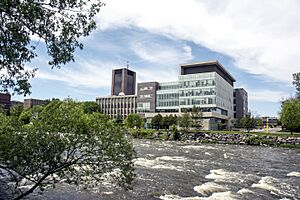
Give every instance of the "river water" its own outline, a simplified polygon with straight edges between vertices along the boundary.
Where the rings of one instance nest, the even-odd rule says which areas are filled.
[[[107,183],[100,189],[89,191],[78,191],[76,188],[65,185],[60,185],[55,189],[49,189],[42,194],[36,192],[28,198],[32,200],[41,199],[49,199],[80,200],[87,199],[91,200],[126,199],[130,200],[134,199],[141,200],[151,199],[174,200],[195,200],[202,199],[206,200],[219,199],[294,199],[300,199],[300,149],[290,149],[266,147],[211,144],[197,144],[169,141],[141,140],[133,140],[138,157],[135,161],[137,177],[133,185],[133,191],[124,191],[114,185]]]

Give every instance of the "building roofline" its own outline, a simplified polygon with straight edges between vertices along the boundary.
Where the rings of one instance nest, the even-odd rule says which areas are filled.
[[[120,96],[116,95],[112,95],[114,96],[104,96],[96,97],[96,99],[103,98],[119,98],[132,97],[137,97],[137,95],[120,95],[122,96],[118,95]]]
[[[223,66],[218,60],[212,60],[212,61],[196,62],[192,63],[188,63],[180,64],[179,66],[180,68],[188,66],[191,67],[195,67],[207,65],[215,65],[223,72],[234,82],[237,81],[233,77]]]

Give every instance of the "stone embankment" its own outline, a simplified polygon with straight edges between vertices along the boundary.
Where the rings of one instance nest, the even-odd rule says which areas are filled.
[[[299,147],[300,143],[300,137],[294,136],[285,137],[273,136],[259,135],[248,133],[250,134],[234,134],[214,133],[190,133],[186,134],[182,134],[181,136],[181,140],[192,140],[197,141],[203,143],[214,143],[235,144],[240,144],[257,145],[278,146],[283,146],[287,145],[292,147],[294,145],[298,147]]]

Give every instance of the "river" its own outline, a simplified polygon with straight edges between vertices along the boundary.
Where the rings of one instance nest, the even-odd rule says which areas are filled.
[[[135,199],[140,200],[152,199],[173,200],[196,200],[201,199],[205,200],[220,199],[285,199],[300,199],[300,149],[292,149],[265,147],[241,145],[201,144],[194,144],[181,142],[148,140],[135,140],[133,141],[138,157],[135,161],[137,177],[133,185],[133,191],[124,191],[114,185],[107,183],[101,188],[91,191],[78,191],[73,187],[65,185],[60,185],[54,189],[49,189],[42,194],[36,192],[28,198],[32,200],[41,199],[84,200],[82,199],[95,200],[122,199],[131,200]]]

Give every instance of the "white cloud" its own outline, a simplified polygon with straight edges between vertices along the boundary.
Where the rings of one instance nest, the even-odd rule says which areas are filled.
[[[281,91],[263,90],[250,90],[249,92],[248,90],[248,95],[249,101],[269,102],[278,103],[282,100],[287,98],[291,96],[290,95],[286,93]]]
[[[71,64],[60,69],[54,69],[51,71],[46,71],[41,68],[36,72],[36,78],[60,81],[64,82],[68,85],[72,87],[84,87],[91,88],[110,87],[111,79],[111,71],[116,65],[113,63],[109,63],[103,62],[96,60],[85,60],[82,58],[75,63],[77,64]]]
[[[162,34],[176,39],[192,41],[197,44],[201,45],[212,50],[232,57],[238,67],[248,72],[255,74],[263,75],[268,79],[290,83],[292,73],[300,70],[300,26],[298,26],[300,19],[300,1],[294,0],[277,1],[269,0],[254,1],[226,0],[222,1],[208,0],[197,1],[195,0],[166,0],[162,1],[156,0],[149,1],[143,0],[129,0],[125,1],[117,0],[109,0],[98,16],[99,26],[102,29],[111,29],[123,27],[138,27],[154,33]],[[149,60],[153,60],[160,56],[153,52],[149,55],[149,50],[141,49],[145,51],[136,52],[141,56]],[[172,53],[176,54],[176,52],[169,51],[163,56],[170,57],[168,53]]]
[[[192,59],[192,52],[191,47],[186,45],[182,45],[176,48],[176,46],[172,46],[167,44],[162,44],[154,42],[150,40],[151,41],[146,41],[134,42],[132,43],[131,48],[135,54],[144,60],[154,63],[166,64],[173,65],[177,65],[179,61],[180,62],[187,61]]]

